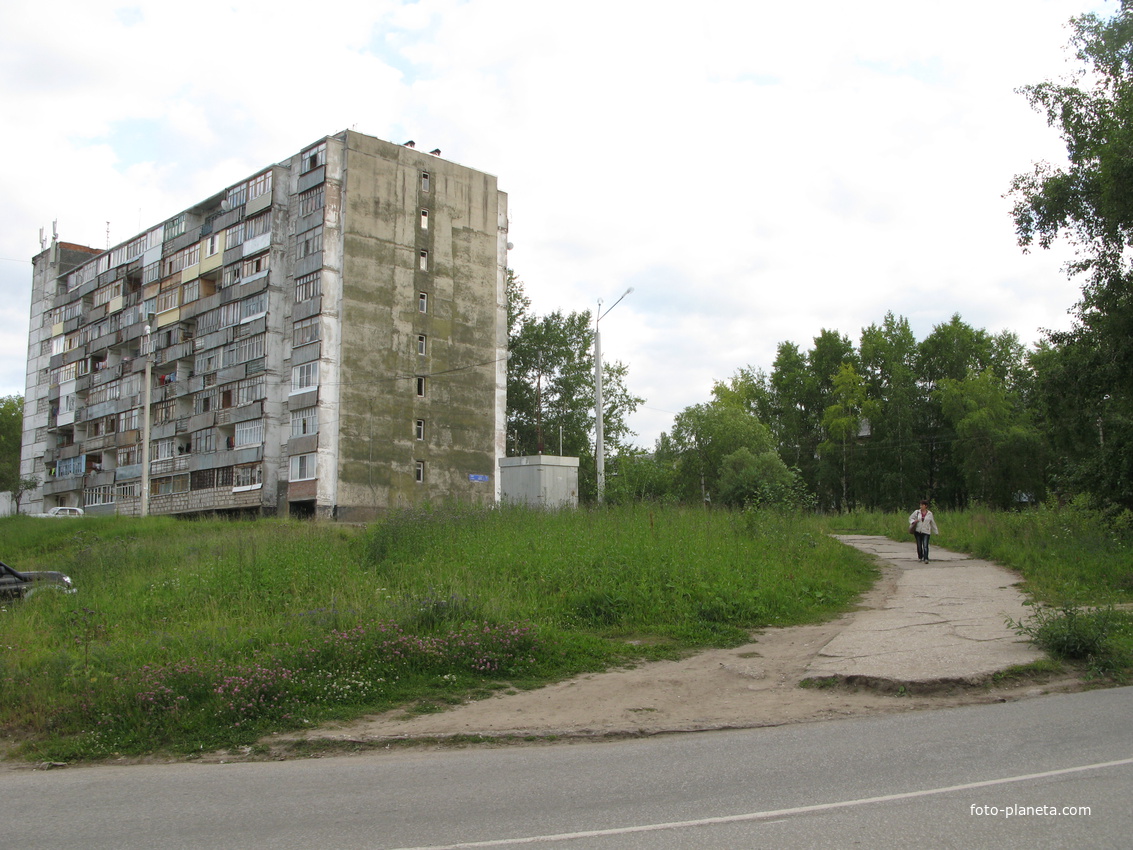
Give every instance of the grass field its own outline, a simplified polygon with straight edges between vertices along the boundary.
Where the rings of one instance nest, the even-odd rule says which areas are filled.
[[[0,731],[17,757],[66,761],[160,752],[178,755],[254,744],[265,734],[402,706],[421,712],[507,688],[529,687],[614,664],[676,655],[701,647],[739,644],[757,627],[823,621],[848,608],[876,576],[868,557],[829,538],[835,532],[880,533],[904,540],[904,515],[860,513],[834,517],[636,506],[597,511],[542,513],[519,509],[474,511],[437,507],[395,514],[368,528],[311,522],[93,518],[62,520],[17,517],[0,520],[1,558],[19,569],[60,569],[73,576],[77,594],[41,593],[21,602],[0,603]],[[1124,681],[1133,669],[1133,623],[1128,613],[1107,606],[1133,601],[1129,524],[1083,510],[1038,510],[1016,514],[970,512],[939,515],[939,544],[1018,568],[1033,599],[1051,605],[1021,631],[1057,655],[1085,659],[1096,673]]]
[[[407,704],[421,710],[505,687],[525,687],[634,659],[669,657],[700,647],[744,642],[753,628],[823,620],[850,606],[875,575],[866,557],[827,538],[813,518],[774,514],[632,507],[598,512],[467,511],[436,508],[397,514],[371,528],[274,520],[248,521],[105,518],[0,520],[5,560],[20,569],[63,569],[80,589],[76,594],[43,593],[0,610],[0,727],[25,758],[72,760],[162,751],[179,754],[252,744],[266,733]]]

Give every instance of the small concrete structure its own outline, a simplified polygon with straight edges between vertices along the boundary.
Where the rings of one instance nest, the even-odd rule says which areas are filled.
[[[578,471],[579,459],[574,457],[548,456],[541,455],[499,458],[501,497],[505,503],[523,504],[543,508],[578,507]]]

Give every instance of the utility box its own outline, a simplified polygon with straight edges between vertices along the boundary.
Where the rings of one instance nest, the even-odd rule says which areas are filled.
[[[578,471],[579,459],[575,457],[537,455],[533,456],[508,457],[499,459],[502,500],[506,503],[523,504],[543,508],[576,508],[578,504]]]

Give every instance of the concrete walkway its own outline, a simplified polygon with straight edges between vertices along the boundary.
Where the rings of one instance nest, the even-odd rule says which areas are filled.
[[[856,612],[842,631],[823,647],[808,668],[808,676],[900,684],[977,683],[1009,667],[1039,660],[1045,655],[1010,629],[1005,620],[1024,621],[1032,612],[1015,586],[1020,580],[1017,575],[995,564],[932,546],[928,565],[917,561],[914,540],[902,544],[880,536],[846,535],[836,539],[877,557],[886,569],[882,581],[890,584],[877,607]]]

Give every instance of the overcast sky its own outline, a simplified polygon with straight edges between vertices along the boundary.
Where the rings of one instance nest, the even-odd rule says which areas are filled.
[[[535,313],[592,309],[636,288],[602,323],[604,355],[629,364],[629,388],[647,400],[630,424],[648,448],[682,408],[708,400],[712,385],[746,366],[770,369],[778,342],[789,339],[805,349],[824,327],[852,337],[890,311],[908,318],[919,340],[957,312],[971,325],[1036,341],[1041,328],[1065,328],[1079,289],[1060,269],[1065,255],[1018,250],[1005,194],[1013,175],[1065,156],[1057,135],[1014,89],[1073,71],[1066,21],[1085,12],[1116,13],[1116,0],[868,0],[797,3],[715,0],[684,4],[613,0],[553,4],[531,0],[383,0],[135,2],[9,0],[0,9],[0,154],[0,395],[24,393],[31,259],[57,219],[60,240],[106,248],[124,240],[328,134],[347,129],[443,152],[444,158],[497,175],[510,204],[510,264],[524,282]]]

